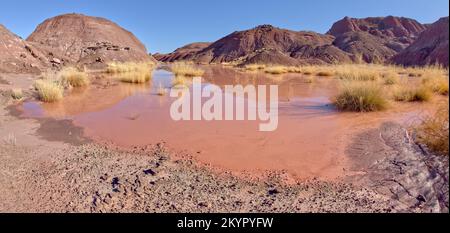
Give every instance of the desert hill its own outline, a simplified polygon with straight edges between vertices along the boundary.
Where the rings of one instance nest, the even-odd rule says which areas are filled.
[[[419,38],[410,46],[403,51],[398,54],[393,58],[393,62],[397,64],[408,66],[427,65],[440,64],[449,67],[449,17],[445,17],[440,19],[436,22],[429,26],[429,28],[421,34]]]
[[[335,23],[327,33],[336,37],[333,44],[342,50],[359,57],[366,62],[384,62],[413,43],[416,39],[427,27],[421,24],[415,20],[407,18],[389,16],[387,17],[373,17],[358,19],[346,17]]]
[[[332,44],[334,37],[330,35],[324,35],[313,32],[300,32],[283,29],[268,25],[261,25],[252,29],[243,31],[236,31],[226,36],[211,44],[207,47],[190,54],[189,56],[176,59],[171,59],[171,61],[182,60],[187,60],[202,63],[260,63],[288,64],[315,63],[336,63],[346,61],[351,61],[351,55],[334,47]],[[178,50],[174,51],[176,52],[167,55],[163,58],[170,57],[175,58]]]
[[[32,49],[30,45],[19,37],[0,24],[0,72],[7,73],[38,73],[44,67],[46,63],[41,54],[36,54]]]
[[[152,59],[148,54],[146,48],[132,33],[124,29],[118,25],[108,20],[103,18],[87,16],[79,14],[65,14],[48,19],[41,23],[31,35],[27,38],[27,42],[33,45],[41,51],[47,56],[49,61],[55,65],[64,64],[75,64],[91,66],[98,66],[113,61],[125,62],[130,61],[148,61]]]

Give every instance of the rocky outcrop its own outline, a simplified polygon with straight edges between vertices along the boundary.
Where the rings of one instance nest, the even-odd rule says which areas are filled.
[[[400,17],[387,16],[389,17],[374,17],[359,19],[346,17],[334,24],[327,34],[335,36],[336,38],[333,44],[344,51],[354,55],[366,62],[384,62],[413,43],[418,36],[426,29],[426,26],[412,19]]]
[[[39,73],[41,69],[45,67],[45,60],[41,53],[36,52],[34,48],[19,37],[11,32],[6,28],[2,25],[0,25],[0,73]]]
[[[449,160],[447,156],[441,156],[435,155],[424,150],[422,146],[415,143],[414,138],[407,130],[397,123],[390,122],[386,122],[379,127],[360,134],[355,136],[355,140],[347,149],[347,153],[349,157],[353,162],[353,166],[352,170],[363,175],[347,178],[353,182],[359,183],[372,188],[378,193],[389,197],[396,202],[394,209],[401,212],[449,213],[449,198],[448,194],[449,190],[448,184],[449,180]]]
[[[46,20],[38,26],[34,32],[27,38],[27,42],[45,54],[49,62],[55,65],[76,64],[90,66],[100,66],[112,61],[125,62],[132,61],[141,62],[150,61],[152,57],[148,54],[144,45],[130,32],[122,28],[118,25],[106,19],[78,14],[66,14],[51,18]]]
[[[312,32],[298,32],[274,27],[270,25],[262,25],[249,30],[234,32],[202,49],[191,52],[188,56],[180,57],[177,51],[158,59],[162,61],[167,61],[186,60],[202,63],[236,63],[240,64],[255,63],[288,64],[317,63],[336,63],[353,60],[351,54],[342,51],[332,45],[334,37],[330,35],[324,35]],[[167,60],[167,56],[173,59]],[[185,50],[183,47],[178,50]]]
[[[392,59],[393,62],[400,65],[411,66],[418,66],[433,64],[439,64],[448,67],[449,65],[449,17],[445,17],[432,24],[427,30],[423,32],[420,36],[413,44],[397,55]]]

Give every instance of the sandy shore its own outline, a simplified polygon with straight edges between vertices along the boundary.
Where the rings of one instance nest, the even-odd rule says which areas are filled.
[[[97,144],[84,137],[81,129],[72,125],[70,121],[61,121],[50,119],[28,119],[17,117],[11,107],[14,103],[7,91],[7,87],[17,85],[4,80],[0,101],[0,212],[448,212],[448,160],[429,155],[415,146],[401,126],[394,124],[385,124],[381,127],[356,136],[354,141],[345,152],[352,162],[355,175],[338,182],[328,182],[317,180],[299,183],[288,182],[284,173],[271,173],[263,180],[248,180],[236,177],[228,173],[218,172],[188,159],[175,159],[182,157],[167,152],[170,145],[158,144],[126,149]],[[19,85],[28,87],[26,82]]]

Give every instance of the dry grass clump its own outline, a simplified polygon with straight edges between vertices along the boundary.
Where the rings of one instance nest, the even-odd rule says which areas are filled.
[[[336,73],[337,77],[344,80],[357,81],[377,81],[380,77],[380,71],[375,68],[376,67],[371,67],[367,65],[344,65],[336,67]]]
[[[171,71],[177,76],[195,77],[199,77],[204,75],[204,71],[201,69],[195,67],[186,63],[180,63],[175,63],[172,65],[171,66]]]
[[[265,69],[266,65],[262,64],[247,64],[249,65],[245,65],[244,68],[245,70],[252,71],[262,70]]]
[[[435,77],[444,76],[448,73],[447,69],[439,65],[429,65],[431,66],[416,67],[412,67],[404,68],[404,70],[402,73],[408,74],[408,76],[413,77],[426,77],[433,76]]]
[[[428,88],[424,86],[419,86],[419,87],[407,85],[403,85],[395,88],[393,93],[394,99],[397,101],[410,102],[424,102],[429,101],[432,97],[432,93],[429,88]]]
[[[346,82],[341,88],[339,93],[335,99],[334,104],[339,110],[348,111],[364,112],[377,111],[387,108],[388,103],[382,90],[381,86],[375,83],[363,82]]]
[[[154,64],[149,62],[143,62],[139,63],[133,62],[126,62],[122,63],[116,62],[112,62],[114,63],[109,63],[106,72],[111,74],[115,74],[133,72],[141,72],[145,70],[148,71],[152,70],[154,68]]]
[[[329,70],[322,70],[324,71],[320,71],[315,74],[318,76],[327,77],[335,75],[333,74],[335,73]]]
[[[302,69],[301,70],[302,74],[306,75],[310,75],[314,74],[316,70],[315,71],[315,67],[311,66],[304,66],[300,68]]]
[[[264,69],[265,73],[277,75],[280,74],[288,73],[288,70],[286,66],[280,66],[276,65],[278,66],[271,66]]]
[[[119,75],[118,77],[121,82],[129,83],[140,84],[148,82],[151,78],[151,71],[149,70],[141,70],[143,71],[139,71],[127,72]]]
[[[422,83],[423,85],[428,87],[432,91],[435,93],[437,93],[443,95],[448,95],[449,93],[449,79],[444,77],[425,77],[422,79]]]
[[[23,92],[21,88],[14,88],[16,89],[12,89],[11,92],[11,97],[16,100],[20,100],[24,97]]]
[[[392,85],[397,84],[400,80],[399,74],[396,72],[392,70],[385,71],[382,75],[384,82],[385,85]]]
[[[290,73],[302,73],[302,69],[301,67],[293,66],[287,66],[286,69],[287,72]]]
[[[416,130],[417,136],[418,141],[428,146],[428,148],[437,153],[444,155],[449,155],[449,104],[448,100],[442,104],[434,116],[427,117],[422,124],[418,126]]]
[[[41,80],[37,80],[34,85],[38,93],[38,96],[41,101],[48,102],[55,102],[61,100],[63,97],[64,88],[60,83],[53,80],[48,79],[45,79]]]
[[[121,82],[139,84],[145,83],[149,81],[152,77],[152,72],[154,68],[154,63],[136,63],[132,62],[120,63],[115,62],[108,64],[107,72],[111,74],[115,74],[115,75]]]
[[[67,67],[65,68],[64,68],[57,74],[64,83],[73,87],[80,87],[89,85],[90,82],[87,73],[81,71],[74,67]]]

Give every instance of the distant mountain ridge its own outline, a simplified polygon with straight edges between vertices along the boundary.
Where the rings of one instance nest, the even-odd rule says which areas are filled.
[[[108,62],[146,62],[158,60],[164,62],[189,61],[199,63],[230,63],[241,65],[256,63],[291,65],[314,64],[334,64],[360,62],[377,63],[392,63],[409,66],[435,64],[440,64],[448,67],[448,47],[449,41],[448,16],[432,24],[422,24],[413,19],[392,16],[382,17],[371,17],[359,19],[346,17],[334,23],[326,34],[304,31],[296,31],[279,28],[269,25],[261,25],[248,30],[234,32],[214,42],[199,42],[186,45],[168,54],[159,54],[149,55],[145,46],[133,34],[107,19],[76,14],[65,14],[44,20],[25,41],[0,24],[0,72],[23,73],[38,73],[49,68],[57,68],[67,65],[74,65],[98,68],[105,67]]]
[[[200,46],[192,48],[196,43],[185,46],[168,54],[158,54],[157,59],[164,62],[188,61],[200,63],[225,63],[246,64],[255,63],[292,65],[307,64],[332,64],[358,62],[377,63],[383,63],[390,62],[393,57],[413,44],[430,25],[422,24],[412,19],[401,17],[389,16],[385,17],[371,17],[359,19],[346,17],[334,23],[326,34],[312,32],[287,30],[268,25],[261,25],[248,30],[234,32],[210,44],[204,43]]]

